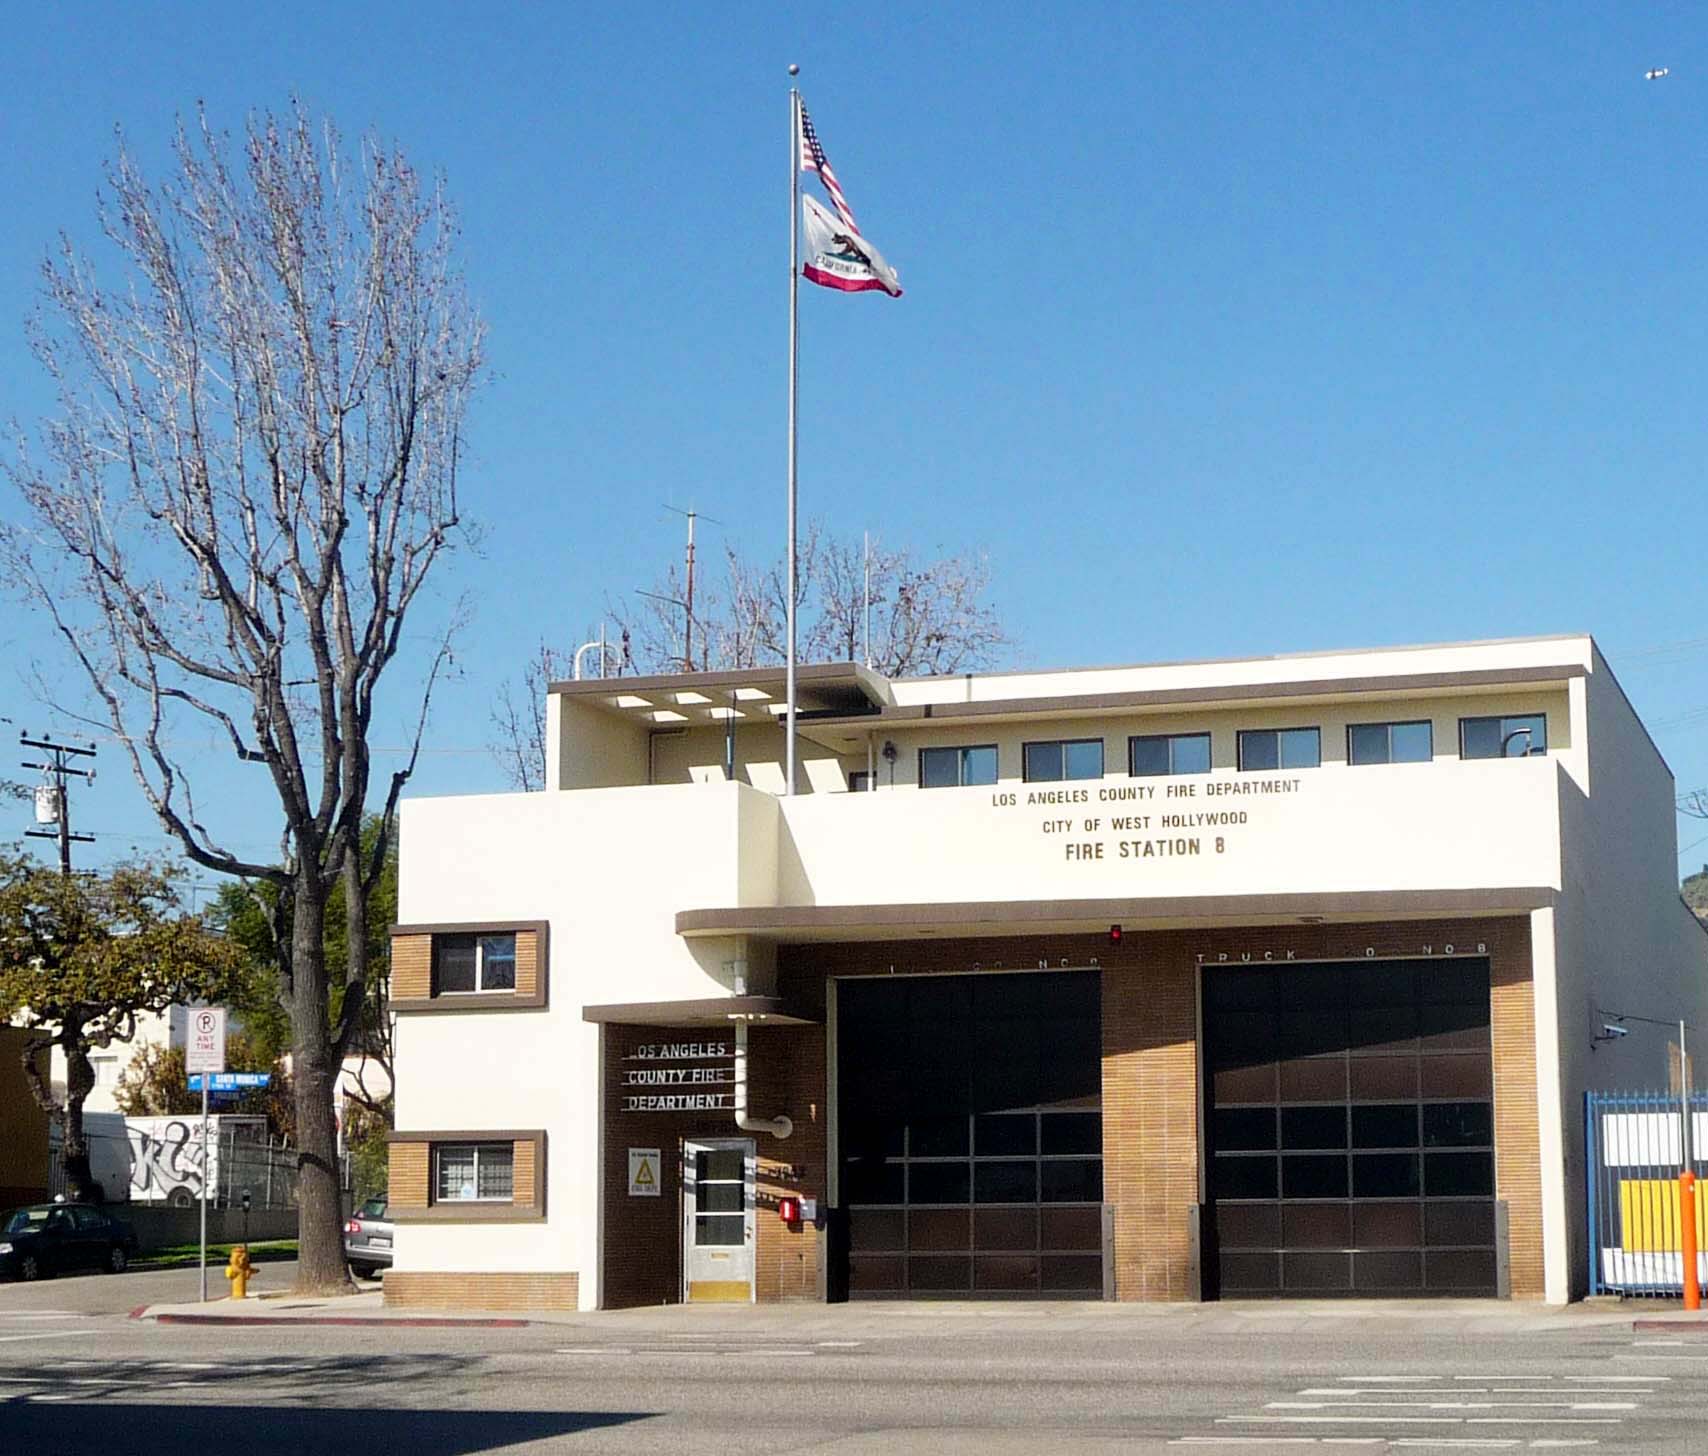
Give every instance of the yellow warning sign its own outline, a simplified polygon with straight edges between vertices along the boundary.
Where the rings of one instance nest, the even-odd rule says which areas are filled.
[[[628,1152],[629,1168],[629,1197],[660,1197],[660,1148],[630,1148]]]

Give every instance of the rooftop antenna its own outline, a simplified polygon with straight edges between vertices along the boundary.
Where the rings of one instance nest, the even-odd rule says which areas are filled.
[[[683,661],[685,671],[694,672],[692,640],[694,621],[693,609],[696,555],[695,544],[695,524],[703,515],[692,509],[685,510],[666,504],[664,508],[686,518],[687,526],[685,586],[685,599],[678,604],[684,606],[685,616]],[[716,518],[703,516],[711,524],[725,524]],[[675,599],[657,598],[668,602]],[[704,662],[705,653],[703,648],[702,657]]]

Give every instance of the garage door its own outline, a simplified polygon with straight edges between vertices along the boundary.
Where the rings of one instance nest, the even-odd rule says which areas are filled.
[[[847,1288],[851,1298],[1100,1297],[1103,1287],[1100,977],[1094,971],[844,980],[837,983],[840,1197],[847,1214]]]
[[[1205,968],[1203,988],[1211,1244],[1206,1268],[1225,1297],[1493,1295],[1497,1289],[1488,961],[1482,957]]]

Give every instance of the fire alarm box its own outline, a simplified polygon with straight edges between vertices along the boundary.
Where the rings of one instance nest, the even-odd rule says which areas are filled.
[[[779,1217],[782,1222],[789,1224],[799,1223],[801,1219],[801,1201],[795,1197],[784,1197],[779,1200],[778,1207]]]

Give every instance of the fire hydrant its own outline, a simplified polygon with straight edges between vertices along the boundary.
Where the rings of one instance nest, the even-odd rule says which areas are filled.
[[[240,1244],[233,1247],[225,1274],[231,1285],[231,1298],[237,1300],[245,1299],[247,1295],[247,1283],[254,1271],[246,1245]]]

